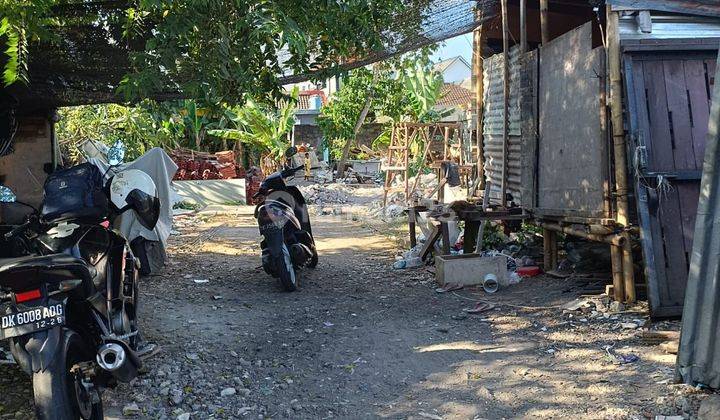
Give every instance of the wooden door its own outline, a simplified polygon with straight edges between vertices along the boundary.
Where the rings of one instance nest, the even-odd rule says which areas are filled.
[[[630,160],[633,166],[631,173],[635,175],[638,214],[641,231],[648,283],[648,293],[652,314],[656,317],[679,316],[682,312],[694,231],[708,123],[716,56],[708,52],[670,53],[662,52],[645,52],[625,56],[626,81],[631,139]]]

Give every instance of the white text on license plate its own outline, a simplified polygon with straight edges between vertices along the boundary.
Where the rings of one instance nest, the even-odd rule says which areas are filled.
[[[21,312],[5,315],[0,318],[0,327],[3,329],[16,327],[35,323],[37,328],[43,328],[63,323],[63,305],[59,303],[45,307],[39,307],[29,310]]]

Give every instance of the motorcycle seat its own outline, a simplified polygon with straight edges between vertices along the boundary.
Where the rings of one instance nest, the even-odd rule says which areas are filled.
[[[43,273],[57,273],[58,277],[71,277],[83,279],[91,279],[95,276],[94,267],[88,265],[84,260],[65,254],[53,254],[51,255],[33,255],[14,258],[0,258],[0,276],[4,276],[15,273],[30,271],[37,271]]]

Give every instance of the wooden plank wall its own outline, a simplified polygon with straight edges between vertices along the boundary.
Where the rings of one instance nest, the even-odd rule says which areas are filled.
[[[592,27],[588,23],[552,41],[540,50],[539,95],[538,190],[536,213],[549,216],[571,216],[587,218],[603,218],[608,216],[605,202],[609,187],[608,164],[608,144],[601,121],[601,78],[604,74],[604,51],[600,48],[592,50]]]

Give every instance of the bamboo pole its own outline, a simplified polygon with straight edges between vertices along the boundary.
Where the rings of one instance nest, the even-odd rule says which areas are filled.
[[[508,28],[508,9],[507,0],[501,0],[502,14],[503,48],[503,57],[504,61],[503,72],[503,88],[504,94],[503,117],[503,148],[502,161],[503,159],[501,186],[501,206],[506,207],[506,198],[508,178],[508,158],[509,136],[509,98],[510,94],[509,77],[509,51]]]
[[[479,181],[477,184],[479,189],[485,189],[484,156],[483,123],[483,116],[484,108],[483,104],[484,98],[483,51],[484,40],[483,25],[481,25],[474,31],[473,42],[473,72],[475,79],[475,96],[476,134],[477,160],[477,174]]]
[[[521,53],[525,54],[528,50],[527,33],[527,0],[520,0],[520,43]]]
[[[629,227],[628,183],[626,141],[623,120],[622,87],[621,65],[619,31],[619,14],[612,11],[611,6],[606,6],[607,18],[607,61],[610,89],[610,101],[614,159],[614,165],[617,209],[616,220],[618,224],[624,227]],[[636,297],[635,292],[634,267],[631,245],[627,239],[623,249],[623,265],[625,296],[627,303],[633,303]],[[629,235],[626,231],[625,235],[629,240]]]
[[[567,234],[578,237],[597,242],[601,242],[615,245],[616,246],[624,246],[628,240],[621,234],[616,234],[604,235],[589,233],[583,230],[573,228],[569,226],[563,226],[556,223],[544,222],[538,222],[537,224],[545,230]],[[552,248],[552,243],[550,243],[548,247]]]
[[[548,4],[548,0],[540,0],[540,14],[541,36],[541,40],[543,46],[549,42],[549,27]]]

